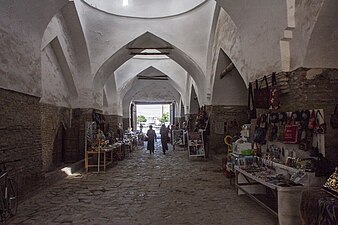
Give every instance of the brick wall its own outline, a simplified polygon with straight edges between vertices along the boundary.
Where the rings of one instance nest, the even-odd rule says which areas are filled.
[[[227,134],[232,136],[239,133],[241,128],[241,125],[245,123],[247,119],[247,106],[232,106],[214,105],[207,107],[207,111],[210,113],[209,124],[210,128],[209,145],[210,150],[216,153],[225,153],[226,149],[226,146],[224,142],[224,138]],[[222,129],[216,129],[216,125],[221,128],[223,124],[223,130],[224,132],[224,121],[228,124],[227,128],[223,134],[220,132]],[[235,121],[238,124],[235,127]],[[233,123],[231,126],[231,121]]]
[[[71,110],[67,108],[61,107],[45,104],[40,104],[41,118],[41,135],[42,153],[43,171],[50,171],[54,169],[57,165],[53,161],[53,156],[55,159],[55,154],[56,154],[53,150],[54,143],[57,135],[58,129],[62,129],[64,126],[65,131],[70,127],[70,123]]]
[[[88,121],[92,121],[92,117],[93,109],[83,108],[81,109],[73,109],[73,115],[72,124],[72,128],[78,132],[77,134],[78,136],[78,160],[84,159],[85,147],[85,123]]]
[[[19,195],[23,196],[41,185],[44,179],[42,157],[41,130],[41,117],[39,99],[40,98],[2,89],[0,89],[0,162],[15,159],[21,159],[21,162],[9,164],[10,174],[18,178]]]
[[[327,125],[327,132],[325,135],[325,153],[326,157],[338,164],[338,129],[333,129],[330,125],[330,116],[334,110],[335,104],[338,104],[338,69],[316,69],[300,68],[291,72],[284,72],[277,74],[277,80],[281,81],[279,84],[281,90],[281,107],[278,111],[282,112],[285,111],[290,111],[312,109],[323,109],[324,113],[325,121]],[[268,110],[257,110],[260,112],[264,112]]]
[[[112,130],[115,134],[118,127],[118,124],[121,123],[122,123],[122,116],[114,115],[105,115],[106,123],[105,127],[107,127],[107,129]]]
[[[290,92],[282,96],[281,103],[281,110],[290,111],[297,109],[307,109],[320,108],[324,110],[324,115],[327,126],[327,132],[325,135],[325,141],[326,157],[334,161],[338,164],[338,129],[333,129],[330,125],[330,116],[334,110],[335,104],[338,104],[338,69],[312,69],[300,68],[286,75],[290,78],[289,84],[290,88]]]
[[[130,125],[129,124],[129,118],[123,118],[122,120],[123,126],[123,130],[127,130],[128,129]]]

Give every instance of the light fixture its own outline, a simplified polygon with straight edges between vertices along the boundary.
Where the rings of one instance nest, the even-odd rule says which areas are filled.
[[[128,4],[128,0],[123,0],[123,6],[127,6]]]

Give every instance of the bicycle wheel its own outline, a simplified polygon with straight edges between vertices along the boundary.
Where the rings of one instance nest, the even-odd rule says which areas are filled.
[[[1,189],[1,186],[0,188],[0,222],[3,222],[5,218],[5,213],[6,209],[5,211],[5,206],[4,201],[5,203],[4,196],[4,195]]]
[[[7,208],[10,215],[8,216],[12,216],[16,214],[18,205],[17,187],[17,185],[15,181],[9,178],[8,180],[7,187],[8,187],[7,194],[8,197],[7,202]]]

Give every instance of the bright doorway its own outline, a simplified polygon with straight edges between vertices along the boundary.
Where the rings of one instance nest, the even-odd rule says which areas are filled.
[[[147,131],[149,127],[149,125],[152,125],[156,133],[159,134],[159,132],[160,128],[163,123],[167,126],[169,125],[171,120],[170,115],[170,104],[136,104],[136,129],[141,131],[141,127],[143,133]]]

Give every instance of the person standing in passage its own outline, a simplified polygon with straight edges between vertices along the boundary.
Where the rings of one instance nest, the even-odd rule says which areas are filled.
[[[152,125],[150,125],[146,135],[148,139],[147,148],[147,150],[150,150],[150,154],[154,153],[154,149],[155,149],[154,143],[156,138],[156,135],[155,130],[152,129]]]
[[[120,123],[119,122],[118,127],[116,133],[116,137],[118,141],[123,141],[124,137],[124,132],[122,128],[122,124]]]
[[[168,149],[168,142],[167,144],[168,136],[168,131],[166,127],[165,128],[165,124],[162,124],[162,125],[160,129],[161,138],[161,142],[163,153],[164,154],[166,154],[166,152]]]
[[[169,124],[167,127],[167,129],[168,137],[167,142],[171,144],[172,143],[171,136],[172,138],[172,134],[171,129]]]

